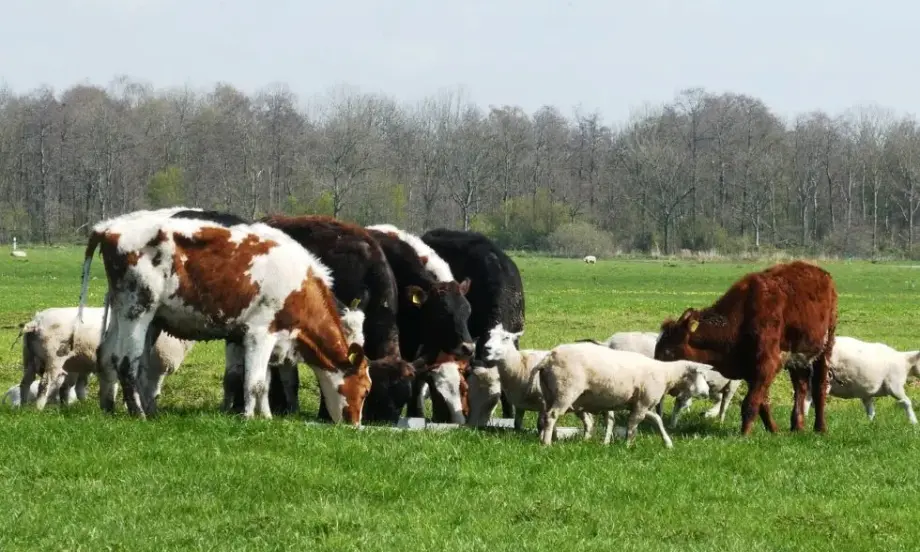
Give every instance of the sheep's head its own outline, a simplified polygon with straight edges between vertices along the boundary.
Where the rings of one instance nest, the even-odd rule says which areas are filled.
[[[504,357],[505,351],[509,348],[516,348],[515,342],[523,335],[524,331],[516,332],[510,332],[504,329],[501,322],[489,331],[489,337],[484,346],[484,359],[491,362],[497,361]]]
[[[906,354],[908,361],[908,371],[909,375],[916,377],[920,377],[920,351],[912,351]]]
[[[704,364],[692,362],[687,362],[688,366],[681,377],[679,382],[676,386],[679,395],[686,397],[700,397],[704,398],[709,396],[709,385],[706,379],[707,372],[712,368]]]

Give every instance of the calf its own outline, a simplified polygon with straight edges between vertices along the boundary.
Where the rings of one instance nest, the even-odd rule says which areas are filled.
[[[512,332],[522,332],[525,326],[525,307],[523,283],[519,270],[513,260],[493,242],[481,233],[438,228],[427,232],[420,238],[448,264],[454,276],[459,279],[470,279],[475,282],[467,296],[472,309],[469,319],[469,331],[471,335],[478,336],[474,358],[483,361],[489,366],[495,365],[485,360],[485,345],[489,338],[489,331],[501,322],[505,330]],[[513,407],[503,392],[501,398],[503,416],[507,418],[514,415]]]
[[[470,288],[470,278],[457,283],[443,259],[414,235],[389,225],[368,226],[370,233],[380,245],[396,278],[399,295],[398,318],[400,347],[403,357],[411,361],[423,357],[428,365],[434,364],[436,357],[443,353],[465,359],[475,353],[475,344],[467,326],[471,311],[466,296]],[[411,417],[423,416],[423,411],[417,410],[425,382],[421,377],[413,382],[412,397],[407,408],[407,415]],[[461,417],[455,416],[449,419],[431,418],[437,422],[465,423]],[[442,374],[454,369],[452,364],[441,368]],[[460,411],[462,405],[454,404],[450,410],[455,413]],[[459,385],[461,379],[457,373],[452,379]],[[433,398],[439,391],[435,389],[430,391]]]
[[[917,424],[917,418],[913,410],[911,401],[906,392],[905,387],[909,377],[920,377],[920,351],[900,352],[883,343],[863,341],[852,337],[836,336],[830,363],[830,377],[828,392],[832,396],[848,399],[857,398],[862,400],[867,416],[871,422],[875,416],[874,402],[875,397],[890,396],[896,399],[903,407],[910,423]],[[811,401],[805,399],[804,416],[808,414]]]
[[[746,275],[740,279],[712,305],[703,309],[687,308],[678,320],[665,320],[661,327],[662,333],[655,350],[655,358],[664,360],[689,359],[709,364],[726,378],[747,380],[748,392],[742,403],[742,435],[749,435],[757,412],[770,433],[777,430],[770,408],[769,391],[772,382],[785,364],[789,371],[795,393],[795,401],[790,424],[793,432],[803,428],[804,398],[808,392],[810,375],[816,414],[814,431],[826,432],[825,407],[829,364],[837,321],[837,294],[831,274],[816,266],[798,260]]]
[[[164,330],[180,338],[194,340],[226,339],[229,363],[242,363],[245,376],[243,417],[252,418],[257,408],[267,419],[271,417],[267,396],[267,362],[273,353],[285,358],[294,354],[314,369],[333,418],[360,425],[361,409],[370,386],[365,356],[360,345],[347,345],[332,291],[332,279],[326,266],[283,232],[262,223],[242,224],[221,213],[178,207],[151,211],[138,211],[95,224],[90,236],[84,264],[81,312],[85,299],[91,262],[96,246],[100,247],[109,286],[107,297],[113,315],[99,348],[100,408],[111,413],[114,408],[114,381],[117,373],[130,412],[135,416],[155,415],[156,403],[151,389],[137,389],[137,374],[146,370],[148,348]]]
[[[97,370],[97,350],[103,329],[104,308],[83,308],[83,322],[78,324],[79,307],[47,308],[37,313],[33,318],[22,326],[23,346],[23,375],[18,396],[23,404],[30,402],[33,397],[38,410],[42,410],[49,401],[70,404],[72,396],[79,400],[85,400],[88,376]],[[163,333],[158,338],[151,353],[151,369],[147,374],[150,386],[158,393],[166,376],[176,371],[194,344]],[[36,375],[41,379],[33,394],[29,391]]]
[[[550,445],[558,418],[571,408],[577,413],[608,413],[604,443],[609,443],[613,434],[614,415],[612,410],[628,409],[630,413],[627,422],[627,445],[632,443],[638,423],[645,417],[656,423],[666,447],[673,447],[661,418],[652,409],[670,389],[677,389],[680,395],[704,395],[708,393],[708,386],[703,375],[710,366],[690,361],[662,362],[636,352],[615,350],[589,343],[575,343],[556,346],[536,367],[545,403],[541,416],[544,420],[541,438],[544,445]],[[590,426],[584,418],[586,434],[590,432]]]

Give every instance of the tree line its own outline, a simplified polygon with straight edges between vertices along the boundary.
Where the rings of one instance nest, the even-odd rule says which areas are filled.
[[[442,226],[480,230],[507,247],[577,255],[631,251],[715,250],[726,253],[772,249],[857,256],[890,255],[920,257],[916,225],[920,199],[920,127],[912,116],[899,116],[875,105],[833,115],[818,110],[784,121],[759,99],[736,93],[715,94],[699,88],[683,90],[670,102],[634,113],[628,120],[607,122],[596,112],[565,113],[549,105],[531,114],[515,106],[477,107],[460,90],[444,91],[412,105],[388,97],[341,87],[307,105],[283,84],[249,95],[226,83],[202,93],[188,88],[162,89],[121,76],[105,87],[80,84],[60,92],[44,87],[21,94],[0,88],[0,239],[50,244],[78,240],[95,221],[137,209],[180,204],[223,210],[253,219],[269,213],[326,214],[364,224],[388,222],[416,231]]]

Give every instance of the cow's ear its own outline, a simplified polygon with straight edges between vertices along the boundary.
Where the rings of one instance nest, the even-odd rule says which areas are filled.
[[[690,318],[695,313],[695,309],[691,307],[685,310],[682,314],[678,320],[678,322],[684,322]]]
[[[408,299],[409,297],[410,301],[414,306],[419,307],[427,300],[427,294],[420,286],[411,285],[406,288]]]
[[[352,343],[348,349],[348,359],[351,365],[355,367],[359,367],[363,362],[365,357],[363,349],[358,343]]]
[[[465,278],[462,282],[459,283],[459,290],[461,294],[462,295],[466,295],[468,293],[470,286],[471,282],[469,278]]]

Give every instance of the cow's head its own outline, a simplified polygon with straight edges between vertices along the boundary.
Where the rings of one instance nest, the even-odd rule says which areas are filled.
[[[427,291],[416,285],[407,286],[406,293],[409,303],[406,308],[419,309],[421,321],[420,340],[425,350],[433,354],[442,352],[464,358],[470,358],[475,352],[475,343],[469,334],[468,323],[472,309],[466,297],[471,282],[468,278],[459,283],[454,281],[433,283]]]
[[[661,324],[661,332],[655,347],[654,358],[658,360],[669,361],[683,359],[696,360],[696,350],[690,346],[689,341],[692,334],[698,330],[700,323],[700,312],[693,308],[687,308],[678,320],[668,319]]]
[[[502,324],[500,323],[489,331],[489,337],[484,346],[484,357],[487,361],[494,362],[498,362],[505,356],[505,352],[509,349],[516,349],[518,341],[523,334],[523,330],[519,332],[511,332],[504,329]]]
[[[412,392],[412,382],[418,373],[424,369],[423,362],[416,366],[398,357],[386,357],[369,361],[369,371],[373,384],[364,404],[363,417],[366,421],[384,421],[397,422],[405,406],[409,402]]]
[[[469,387],[466,377],[469,370],[469,359],[450,354],[440,353],[432,364],[428,365],[424,376],[436,392],[431,392],[432,409],[436,419],[450,419],[452,423],[464,424],[469,413]]]
[[[339,372],[334,376],[332,393],[324,390],[324,395],[327,399],[327,408],[335,422],[343,420],[354,425],[360,425],[362,408],[371,387],[371,379],[369,374],[368,365],[362,346],[353,342],[348,349],[347,360],[345,364],[337,366]],[[329,404],[330,400],[335,404]]]

